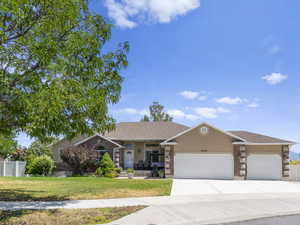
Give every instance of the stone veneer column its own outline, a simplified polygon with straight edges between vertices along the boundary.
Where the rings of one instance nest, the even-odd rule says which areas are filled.
[[[113,148],[114,160],[115,165],[118,169],[120,166],[120,152],[119,148],[115,148],[114,150]]]
[[[171,160],[170,162],[171,158],[170,155],[171,147],[169,146],[165,146],[164,149],[164,158],[165,166],[164,164],[165,168],[165,176],[167,177],[172,175],[171,172]]]
[[[283,146],[282,151],[282,169],[283,167],[282,174],[284,179],[290,178],[289,177],[289,173],[290,169],[289,164],[289,146]]]
[[[244,178],[245,179],[246,179],[247,173],[247,159],[246,150],[246,146],[242,145],[244,146],[240,146],[240,176]]]

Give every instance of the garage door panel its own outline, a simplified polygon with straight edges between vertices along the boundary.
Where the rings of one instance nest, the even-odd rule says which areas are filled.
[[[187,154],[179,153],[175,155],[174,168],[174,178],[189,178],[210,179],[232,179],[234,175],[234,167],[233,156],[230,154]]]
[[[280,156],[275,154],[266,155],[256,154],[250,154],[247,158],[247,178],[250,179],[255,179],[276,180],[280,180],[282,177],[282,160]]]

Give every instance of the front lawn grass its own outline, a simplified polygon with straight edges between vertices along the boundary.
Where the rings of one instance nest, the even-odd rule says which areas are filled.
[[[144,208],[144,206],[136,206],[132,207],[109,208],[95,209],[62,209],[40,210],[28,210],[6,211],[0,211],[0,225],[57,225],[57,224],[62,225],[91,225],[108,223],[135,212],[139,210]]]
[[[67,178],[45,177],[0,177],[0,201],[40,201],[63,200],[73,200],[96,199],[118,198],[131,197],[158,196],[162,196],[169,195],[171,190],[172,180],[168,179],[160,180],[153,180],[135,179],[131,180],[127,179],[114,179],[90,177],[71,177]]]

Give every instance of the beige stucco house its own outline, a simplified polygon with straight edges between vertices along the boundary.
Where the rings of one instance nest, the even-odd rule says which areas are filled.
[[[71,145],[84,146],[87,148],[91,148],[99,153],[99,159],[106,151],[110,154],[116,166],[124,168],[133,168],[138,172],[147,172],[156,167],[164,171],[166,177],[210,179],[272,179],[277,180],[289,178],[289,148],[294,142],[245,131],[225,131],[215,127],[207,123],[203,123],[197,126],[191,128],[174,122],[125,122],[116,124],[116,130],[102,135],[98,134],[88,137],[78,137],[70,141],[62,140],[53,146],[53,150],[56,163],[59,165],[63,164],[60,158],[60,150]]]

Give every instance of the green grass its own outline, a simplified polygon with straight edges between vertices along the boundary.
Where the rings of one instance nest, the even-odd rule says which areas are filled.
[[[107,178],[85,177],[56,178],[54,177],[23,177],[19,178],[11,177],[0,177],[0,201],[33,201],[70,200],[97,199],[133,197],[156,196],[162,196],[169,195],[171,190],[172,180],[167,179],[161,180],[151,180],[135,179],[131,180],[127,179],[111,179]]]
[[[0,225],[57,225],[57,224],[62,225],[91,225],[108,223],[135,212],[139,210],[144,208],[144,206],[137,206],[133,207],[108,208],[96,209],[64,209],[42,210],[27,210],[5,211],[0,211]]]

